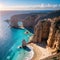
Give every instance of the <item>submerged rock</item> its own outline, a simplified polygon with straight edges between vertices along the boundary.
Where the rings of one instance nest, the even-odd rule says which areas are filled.
[[[23,40],[22,43],[22,47],[25,47],[27,44],[25,40]]]

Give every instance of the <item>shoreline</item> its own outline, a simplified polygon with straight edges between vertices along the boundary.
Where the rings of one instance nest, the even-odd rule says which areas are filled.
[[[32,59],[34,55],[34,51],[32,46],[28,45],[27,44],[28,49],[29,47],[31,51],[27,54],[30,54],[23,59],[25,60],[31,60]]]
[[[33,43],[28,44],[33,47],[34,54],[31,60],[40,60],[40,57],[42,53],[37,45]]]
[[[27,44],[33,47],[34,54],[31,60],[42,60],[46,58],[47,57],[52,56],[52,54],[48,52],[49,51],[45,48],[43,48],[34,43],[29,43],[31,44]]]

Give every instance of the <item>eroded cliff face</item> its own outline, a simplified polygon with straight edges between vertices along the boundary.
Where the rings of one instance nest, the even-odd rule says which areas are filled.
[[[15,15],[11,17],[10,22],[10,26],[13,27],[19,28],[18,22],[23,22],[23,20],[27,17],[31,15],[27,14],[17,14],[19,15]]]
[[[32,15],[25,18],[27,19],[24,19],[23,24],[24,27],[32,27],[32,29],[35,25],[35,20],[37,17],[37,15]]]
[[[60,50],[60,17],[56,18],[54,18],[52,23],[51,24],[50,30],[49,37],[47,41],[47,46],[51,48],[52,50],[52,52],[58,52],[56,51]]]
[[[35,27],[34,31],[33,42],[36,42],[41,43],[43,39],[44,40],[48,39],[48,38],[50,27],[51,22],[50,21],[46,21],[42,20],[44,21],[39,21],[37,25]]]
[[[49,20],[39,21],[38,23],[35,27],[34,31],[34,35],[32,39],[33,42],[36,42],[41,43],[44,39],[47,43],[47,46],[50,47],[52,52],[58,52],[56,51],[60,50],[60,17],[56,17],[58,18],[50,19],[51,20],[47,19]]]

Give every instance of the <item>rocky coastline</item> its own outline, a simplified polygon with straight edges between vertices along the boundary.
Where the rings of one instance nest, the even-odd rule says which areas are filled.
[[[39,14],[41,15],[37,14],[33,15],[35,14],[30,15],[32,14],[27,14],[26,16],[24,15],[18,15],[16,19],[16,16],[11,17],[11,22],[10,20],[11,26],[12,27],[17,27],[18,29],[19,25],[18,27],[18,22],[21,21],[22,22],[24,27],[28,27],[31,28],[29,27],[34,28],[34,34],[32,38],[29,38],[32,40],[30,42],[34,43],[29,45],[33,46],[34,50],[37,54],[37,50],[35,50],[35,48],[38,48],[34,46],[36,45],[34,44],[38,43],[37,46],[38,46],[39,43],[39,47],[40,46],[38,49],[40,49],[41,47],[40,44],[42,43],[43,46],[44,46],[46,46],[42,48],[44,48],[45,50],[42,51],[47,51],[53,54],[57,54],[60,53],[60,14],[57,13],[60,13],[60,11],[56,11],[54,14],[54,12],[46,15],[42,14],[44,15]],[[43,42],[45,42],[45,45],[44,44]],[[45,56],[47,57],[50,55]],[[21,17],[24,16],[24,18]],[[39,57],[40,55],[38,57],[40,58],[42,57]],[[53,13],[53,17],[52,15]],[[45,49],[49,49],[47,50]],[[46,18],[46,16],[47,16],[47,17]],[[41,51],[40,52],[41,54]],[[48,54],[48,53],[47,52],[47,54]],[[35,56],[35,58],[36,58],[36,57]],[[34,60],[34,59],[33,58],[33,60]],[[38,58],[38,60],[39,60],[39,59]]]

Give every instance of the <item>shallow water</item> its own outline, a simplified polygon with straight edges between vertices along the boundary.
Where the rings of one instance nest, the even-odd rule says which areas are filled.
[[[29,37],[33,34],[32,33],[26,34],[24,33],[28,30],[24,29],[18,29],[10,28],[8,23],[5,22],[0,20],[0,59],[3,60],[24,60],[24,57],[28,56],[26,55],[29,54],[29,51],[27,51],[23,49],[18,49],[18,46],[21,46],[23,44],[21,43],[23,39],[25,39],[27,43],[29,41]]]

